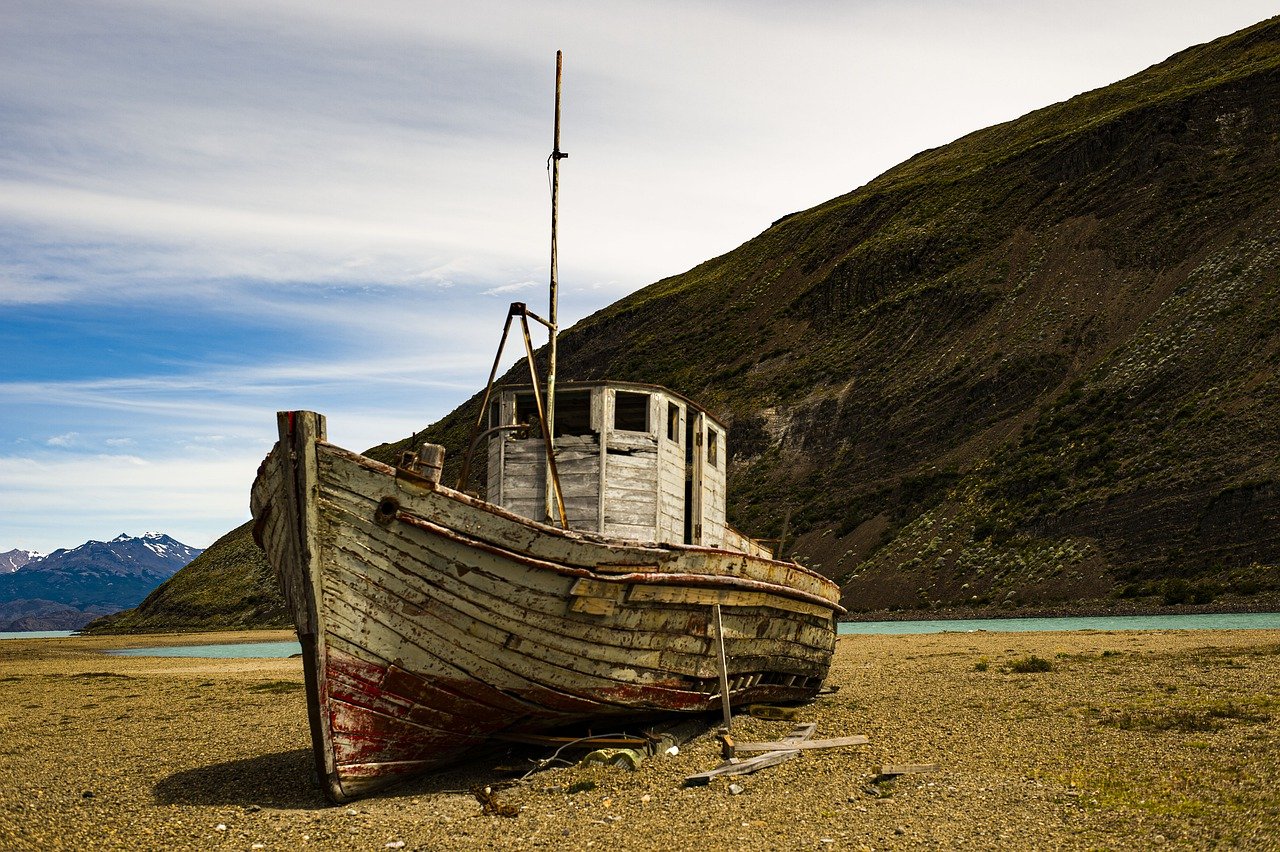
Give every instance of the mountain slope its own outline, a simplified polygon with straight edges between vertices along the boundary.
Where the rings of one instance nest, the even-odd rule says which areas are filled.
[[[90,541],[72,549],[60,549],[47,556],[28,562],[14,572],[0,575],[1,629],[62,629],[81,626],[97,616],[135,605],[157,586],[174,575],[201,552],[160,533],[148,533],[137,539],[123,534],[109,542]]]
[[[660,383],[705,402],[730,424],[730,521],[754,535],[786,538],[785,550],[843,583],[850,610],[971,605],[1065,604],[1133,598],[1173,603],[1280,589],[1280,461],[1280,280],[1280,111],[1280,18],[1188,50],[1133,77],[920,154],[857,190],[781,220],[738,249],[639,291],[577,324],[560,339],[561,379],[610,378]],[[446,444],[455,473],[478,395],[426,431],[369,452],[386,461],[418,439]]]

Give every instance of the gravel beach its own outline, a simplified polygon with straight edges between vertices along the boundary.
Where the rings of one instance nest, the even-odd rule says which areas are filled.
[[[800,720],[817,722],[816,739],[866,734],[869,745],[811,752],[753,775],[682,789],[682,778],[720,764],[719,745],[708,735],[689,743],[676,756],[651,758],[635,772],[600,765],[552,767],[495,794],[516,816],[485,814],[471,788],[502,783],[499,765],[528,766],[527,754],[491,756],[348,806],[328,807],[313,786],[300,659],[248,660],[109,656],[104,650],[129,646],[289,639],[290,632],[0,641],[0,849],[533,849],[878,849],[951,848],[1099,849],[1280,848],[1280,631],[1083,632],[1069,633],[970,633],[841,637],[830,683],[838,692],[800,710]],[[794,723],[736,716],[733,733],[739,741],[779,739]],[[937,770],[873,782],[881,764],[937,764]]]

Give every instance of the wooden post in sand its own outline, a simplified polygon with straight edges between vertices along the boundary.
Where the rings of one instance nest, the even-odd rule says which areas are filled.
[[[720,603],[713,604],[720,687],[724,729],[727,733],[731,727],[731,713],[724,637]]]

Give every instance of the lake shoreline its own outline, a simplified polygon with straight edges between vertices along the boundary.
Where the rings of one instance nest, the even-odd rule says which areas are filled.
[[[104,652],[141,646],[150,647],[164,647],[180,645],[219,644],[246,644],[270,641],[289,641],[297,638],[294,629],[268,628],[248,628],[231,630],[147,632],[143,633],[88,634],[72,631],[70,635],[44,636],[26,636],[22,633],[38,634],[59,631],[15,631],[4,634],[3,642],[81,640],[91,640]]]
[[[1268,594],[1201,604],[1159,605],[1113,600],[1051,606],[1034,606],[1030,605],[1011,607],[991,606],[901,610],[874,610],[851,612],[840,618],[839,622],[926,621],[1073,617],[1099,617],[1202,614],[1208,615],[1280,612],[1280,595]]]

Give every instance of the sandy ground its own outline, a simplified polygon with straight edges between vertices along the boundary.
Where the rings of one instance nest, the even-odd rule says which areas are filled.
[[[518,816],[485,815],[469,788],[501,779],[494,767],[526,756],[491,757],[348,806],[327,807],[312,784],[300,660],[208,660],[107,656],[101,651],[120,646],[290,638],[288,633],[0,641],[0,849],[502,849],[553,848],[659,849],[1024,848],[1029,849],[1280,848],[1280,631],[1178,631],[842,637],[830,682],[840,690],[800,712],[822,738],[866,734],[869,746],[813,752],[755,775],[682,789],[683,777],[718,765],[718,745],[708,736],[690,743],[677,756],[650,759],[634,772],[598,765],[551,768],[497,794]],[[737,717],[734,734],[742,741],[780,738],[792,723]],[[938,771],[873,784],[873,766],[937,762]],[[1031,654],[1049,662],[1052,670],[1019,674],[1004,669]]]

